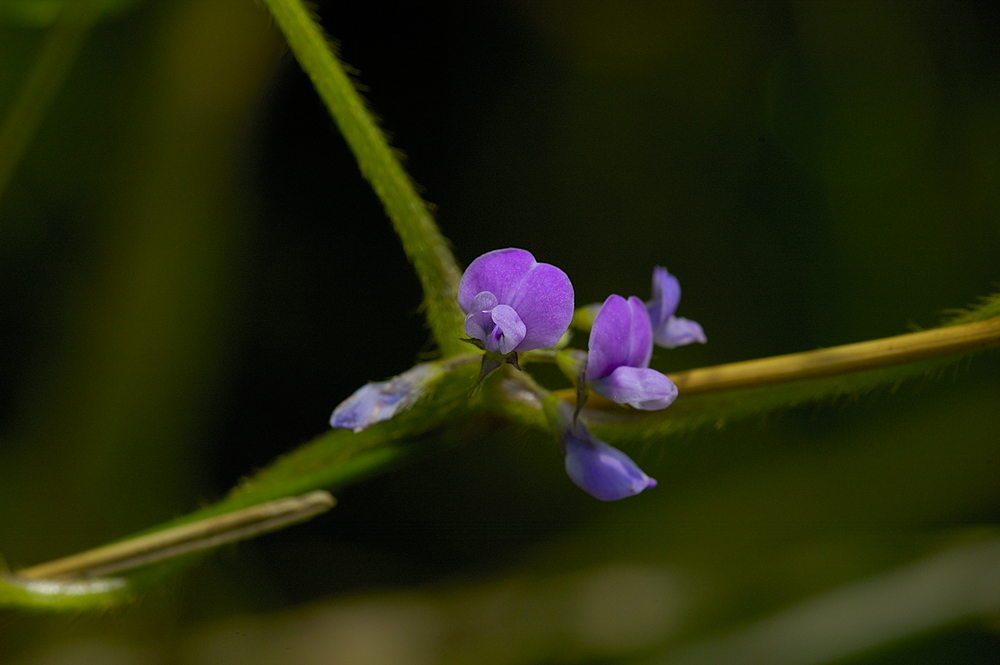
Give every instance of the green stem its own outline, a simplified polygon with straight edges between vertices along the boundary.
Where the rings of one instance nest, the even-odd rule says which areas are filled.
[[[476,376],[479,354],[473,353],[441,362],[445,373],[423,401],[397,416],[357,434],[335,429],[279,459],[242,483],[219,503],[105,547],[20,571],[20,575],[5,575],[0,562],[0,607],[64,610],[102,609],[128,602],[192,563],[192,558],[169,558],[263,532],[242,520],[242,516],[257,516],[268,501],[287,505],[287,497],[298,497],[314,490],[339,488],[450,444],[438,429],[450,422],[483,412],[549,432],[559,419],[551,414],[558,398],[573,400],[574,390],[549,392],[526,373],[505,366],[506,381],[494,381],[475,399],[469,400],[469,390]],[[857,377],[862,388],[896,382],[925,370],[926,359],[972,352],[1000,344],[1000,297],[995,297],[959,318],[965,324],[802,354],[763,359],[672,375],[679,382],[684,375],[691,391],[730,393],[735,404],[698,402],[704,395],[682,400],[666,413],[629,410],[596,398],[591,403],[609,416],[588,424],[601,429],[594,433],[611,443],[664,438],[673,432],[704,425],[716,425],[728,417],[740,417],[844,392],[845,387],[822,384],[823,378],[834,374]],[[54,570],[60,573],[144,565],[153,560],[160,562],[129,575],[128,581],[103,579],[104,586],[90,584],[86,579],[32,580]],[[738,394],[750,385],[797,381],[794,391],[763,401],[759,407]],[[910,366],[909,373],[863,376],[891,362]],[[293,509],[291,523],[306,514]],[[267,521],[265,526],[279,528],[287,523]],[[220,531],[220,525],[234,525],[239,528]],[[319,508],[332,503],[321,497]],[[209,531],[207,538],[189,537]],[[739,378],[752,375],[752,383]],[[512,383],[522,390],[510,390]]]
[[[279,459],[250,478],[245,479],[220,502],[129,537],[111,545],[36,566],[8,575],[0,558],[0,607],[65,611],[106,608],[128,602],[195,562],[191,552],[252,536],[314,516],[312,508],[332,505],[327,500],[307,500],[304,511],[292,510],[290,521],[269,519],[275,515],[269,508],[259,530],[240,518],[241,511],[258,517],[266,502],[288,503],[288,497],[298,497],[322,488],[334,490],[458,442],[438,431],[442,426],[482,408],[483,400],[470,400],[468,394],[478,370],[474,363],[480,354],[467,354],[440,362],[446,372],[417,406],[357,434],[342,429],[329,431]],[[60,585],[52,580],[32,580],[46,575],[127,569],[140,565],[147,566],[110,586]],[[219,530],[220,524],[239,528]],[[191,538],[192,532],[205,538]],[[79,576],[67,581],[80,582]]]
[[[461,273],[445,239],[376,122],[338,60],[319,26],[301,0],[263,0],[285,37],[297,60],[310,78],[356,158],[363,176],[367,179],[382,202],[420,279],[424,291],[427,320],[442,352],[447,357],[466,350],[460,341],[463,317],[456,300],[458,283]]]
[[[299,497],[287,497],[263,503],[101,547],[54,561],[18,571],[16,576],[27,579],[43,579],[70,575],[86,577],[103,576],[144,566],[157,562],[247,539],[307,520],[332,508],[337,502],[328,492],[318,490]]]

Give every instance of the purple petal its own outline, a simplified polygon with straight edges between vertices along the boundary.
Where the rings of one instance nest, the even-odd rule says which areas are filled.
[[[645,305],[638,297],[630,296],[628,302],[632,314],[631,327],[629,335],[630,345],[627,366],[641,368],[648,367],[651,359],[653,346],[652,337],[652,328]]]
[[[696,342],[706,343],[707,339],[701,327],[697,322],[680,317],[671,316],[654,330],[654,342],[658,345],[665,348],[672,348]]]
[[[619,367],[648,367],[652,352],[652,330],[648,313],[642,301],[633,296],[627,301],[621,296],[611,294],[606,301],[594,321],[589,340],[588,365],[586,375],[587,381],[595,381],[609,375]]]
[[[653,271],[652,288],[652,300],[647,306],[652,325],[654,329],[674,314],[679,303],[681,293],[678,279],[662,267],[656,266]]]
[[[491,311],[499,302],[496,296],[492,292],[484,291],[477,294],[473,299],[469,308],[468,312],[480,312]]]
[[[490,311],[475,311],[467,314],[464,324],[464,329],[466,333],[470,338],[477,339],[485,343],[487,339],[495,327]]]
[[[605,301],[594,321],[588,343],[588,360],[586,379],[591,382],[609,374],[616,368],[625,364],[627,357],[628,334],[631,324],[631,313],[626,300],[618,295],[611,295]]]
[[[667,376],[653,369],[627,367],[623,366],[616,369],[609,375],[591,384],[594,391],[612,401],[621,404],[627,404],[637,409],[650,411],[666,408],[676,399],[678,391],[675,385]]]
[[[485,343],[495,326],[492,316],[492,310],[497,304],[497,299],[493,293],[486,291],[476,294],[471,303],[464,324],[464,330],[468,336]]]
[[[524,279],[537,263],[531,253],[525,250],[513,248],[507,248],[486,253],[475,259],[467,268],[460,281],[458,299],[460,306],[465,313],[472,311],[473,300],[478,294],[487,291],[495,295],[499,303],[512,304],[511,300]]]
[[[572,319],[574,310],[574,290],[568,277],[561,269],[546,263],[539,263],[529,273],[518,289],[510,304],[517,312],[526,327],[526,334],[516,350],[519,352],[555,346],[566,331]]]
[[[571,480],[580,488],[595,498],[604,501],[613,501],[633,496],[648,488],[655,487],[657,482],[645,474],[627,455],[592,436],[582,424],[578,424],[576,431],[563,439],[566,457],[565,468]]]
[[[497,325],[486,344],[487,350],[505,355],[513,351],[525,337],[526,326],[515,310],[507,305],[497,305],[492,311],[492,322]]]

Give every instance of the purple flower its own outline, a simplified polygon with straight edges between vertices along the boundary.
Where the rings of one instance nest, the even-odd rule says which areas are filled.
[[[443,371],[437,363],[423,363],[415,366],[406,372],[383,382],[370,382],[360,388],[335,408],[330,420],[331,427],[350,429],[357,433],[372,425],[389,419],[413,405],[426,391],[431,382],[442,375]]]
[[[670,379],[658,371],[648,368],[652,353],[653,337],[650,319],[643,301],[633,296],[626,300],[618,295],[610,295],[596,317],[590,334],[588,358],[585,378],[595,392],[617,403],[630,405],[640,410],[658,410],[668,407],[677,397],[677,388]]]
[[[475,259],[463,274],[459,287],[458,302],[466,316],[464,330],[472,338],[479,341],[487,351],[503,355],[554,346],[566,331],[573,316],[573,288],[566,274],[561,270],[549,264],[536,262],[531,253],[521,249],[509,248],[489,252]]]
[[[707,339],[700,325],[696,322],[680,317],[675,317],[674,313],[679,303],[681,291],[678,280],[664,268],[657,265],[654,269],[652,282],[653,298],[646,305],[654,332],[653,339],[656,345],[667,348],[672,348],[696,342],[706,343]]]
[[[648,476],[625,454],[593,436],[581,421],[574,422],[573,410],[567,403],[553,396],[546,404],[546,414],[559,431],[561,444],[565,455],[565,468],[572,482],[593,497],[603,501],[613,501],[635,495],[648,488],[656,487],[657,482]]]
[[[625,454],[619,450],[592,436],[583,424],[578,422],[577,431],[564,439],[565,455],[565,467],[568,475],[577,486],[595,498],[604,501],[614,501],[632,496],[657,485],[656,480],[649,477]]]

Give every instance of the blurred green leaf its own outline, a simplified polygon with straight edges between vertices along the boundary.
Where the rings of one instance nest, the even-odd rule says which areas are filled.
[[[56,22],[67,4],[71,4],[80,0],[0,0],[0,22],[36,27],[46,27]],[[112,17],[128,11],[144,0],[95,0],[94,4],[101,15],[105,17]]]
[[[791,665],[806,665],[838,661],[917,634],[1000,611],[1000,539],[991,534],[980,542],[955,546],[921,561],[817,595],[729,634],[672,649],[666,656],[648,662],[666,665],[732,665],[764,663]]]

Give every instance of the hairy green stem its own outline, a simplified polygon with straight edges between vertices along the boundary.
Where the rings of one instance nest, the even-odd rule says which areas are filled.
[[[236,519],[242,514],[257,515],[261,508],[245,511],[249,507],[297,496],[318,489],[333,489],[357,481],[440,446],[432,430],[469,415],[485,412],[541,430],[551,430],[539,404],[555,396],[572,400],[575,390],[549,392],[528,374],[506,366],[504,381],[495,381],[475,399],[469,400],[469,391],[475,379],[479,354],[473,353],[441,361],[445,373],[423,401],[394,418],[357,434],[333,429],[242,482],[224,501],[109,546],[27,569],[21,576],[0,575],[0,606],[60,610],[98,609],[126,603],[190,563],[179,557],[192,551],[263,532]],[[698,403],[712,394],[681,400],[665,413],[630,410],[595,399],[589,412],[596,435],[613,443],[665,437],[684,428],[721,422],[725,417],[745,416],[850,390],[892,383],[925,371],[927,360],[977,351],[1000,343],[1000,298],[995,297],[959,318],[960,325],[818,351],[688,371],[688,386],[700,386],[700,392],[734,396],[735,405],[724,402]],[[85,579],[28,581],[24,574],[39,576],[54,569],[60,572],[89,570],[94,561],[120,568],[160,562],[130,575],[127,581],[112,579],[117,586],[87,586]],[[742,406],[738,395],[748,387],[779,382],[798,381],[796,390]],[[832,373],[858,377],[858,386],[823,383]],[[893,362],[910,369],[896,373],[867,375]],[[240,528],[219,533],[219,525],[235,524]]]
[[[444,237],[440,232],[425,203],[420,197],[362,98],[347,75],[320,27],[301,0],[263,0],[285,37],[295,57],[310,78],[356,158],[363,176],[367,179],[382,202],[423,286],[427,320],[444,357],[455,355],[466,350],[460,341],[463,317],[456,300],[458,285],[461,273]]]

